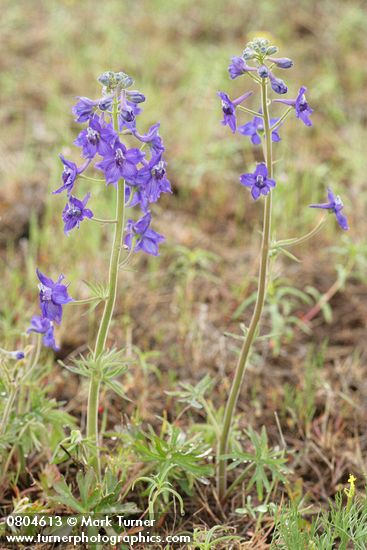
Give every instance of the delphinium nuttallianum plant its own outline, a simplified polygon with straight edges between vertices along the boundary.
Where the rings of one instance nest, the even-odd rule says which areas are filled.
[[[253,312],[242,346],[225,409],[218,445],[217,468],[217,487],[220,500],[225,500],[227,487],[227,456],[233,419],[245,371],[252,345],[257,335],[266,297],[269,274],[269,257],[281,252],[291,255],[286,248],[304,242],[318,233],[325,223],[327,216],[323,216],[315,228],[302,237],[273,242],[272,238],[271,221],[273,193],[276,198],[276,176],[274,172],[273,144],[280,141],[279,131],[288,117],[295,117],[301,123],[308,127],[312,126],[311,116],[313,111],[306,98],[307,89],[301,85],[294,99],[276,98],[272,100],[269,96],[271,92],[283,96],[289,91],[285,82],[275,74],[278,70],[289,69],[293,66],[292,59],[276,56],[278,49],[263,38],[257,38],[247,44],[241,57],[237,56],[232,58],[228,69],[231,80],[246,76],[259,87],[261,99],[258,111],[243,105],[253,94],[250,90],[236,99],[231,99],[225,92],[218,92],[223,112],[222,124],[229,126],[232,132],[247,136],[254,146],[262,146],[264,161],[258,163],[253,170],[240,176],[240,184],[248,189],[253,200],[263,200],[263,218],[257,296]],[[335,196],[329,187],[327,202],[320,204],[311,204],[311,208],[318,208],[334,214],[341,229],[348,230],[347,218],[342,213],[343,203],[339,196]],[[252,116],[251,120],[238,126],[237,116],[240,112]],[[276,117],[270,112],[275,107],[279,108],[279,104],[285,105],[285,111]]]
[[[90,451],[90,462],[99,478],[100,476],[98,421],[99,397],[101,384],[106,380],[108,386],[114,388],[119,387],[109,381],[123,372],[125,364],[119,369],[120,356],[107,348],[106,344],[116,301],[119,270],[127,265],[133,253],[140,251],[157,257],[160,243],[165,239],[151,227],[152,218],[150,206],[157,201],[162,193],[172,192],[166,173],[166,163],[162,157],[165,149],[159,133],[159,123],[153,125],[146,134],[138,132],[135,119],[141,111],[140,104],[145,101],[145,96],[138,91],[130,89],[134,81],[124,73],[107,71],[98,78],[102,88],[101,98],[94,100],[81,96],[72,110],[78,123],[85,124],[74,143],[80,150],[84,161],[79,165],[59,155],[63,165],[62,184],[53,193],[57,195],[63,194],[67,201],[62,213],[65,234],[69,234],[83,223],[95,222],[109,225],[115,230],[110,257],[108,280],[105,291],[98,294],[85,300],[73,300],[69,295],[68,286],[63,283],[64,275],[60,275],[56,282],[37,270],[41,314],[32,318],[29,332],[38,333],[45,346],[57,349],[54,334],[54,326],[62,322],[63,306],[71,302],[78,304],[88,303],[97,300],[105,302],[97,335],[90,356],[74,370],[90,378],[87,412],[87,435]],[[115,193],[115,215],[108,219],[95,218],[93,211],[98,205],[93,203],[93,187],[102,185],[105,184],[107,193]],[[78,179],[83,179],[91,184],[91,190],[82,198],[76,197]],[[88,177],[85,171],[93,166],[103,174],[103,178]],[[129,216],[132,208],[137,209],[137,214]],[[130,147],[132,139],[139,147]]]

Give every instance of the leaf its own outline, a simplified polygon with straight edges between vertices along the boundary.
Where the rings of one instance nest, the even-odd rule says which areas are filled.
[[[115,380],[106,379],[104,382],[107,387],[113,391],[118,395],[128,401],[131,402],[131,401],[126,395],[125,389],[121,383]]]

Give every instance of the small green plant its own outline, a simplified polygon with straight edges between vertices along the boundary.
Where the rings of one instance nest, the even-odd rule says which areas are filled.
[[[281,507],[276,515],[275,531],[271,546],[272,550],[291,550],[295,549],[306,550],[329,550],[333,548],[344,550],[351,548],[358,550],[365,550],[367,538],[367,487],[363,494],[356,494],[355,485],[355,478],[352,474],[348,480],[349,488],[344,490],[345,496],[341,490],[336,494],[334,502],[329,501],[329,508],[321,513],[311,521],[305,521],[303,513],[296,505]]]
[[[192,535],[192,541],[189,545],[189,550],[219,550],[221,549],[226,550],[229,548],[234,548],[231,543],[240,543],[242,539],[241,537],[234,534],[224,534],[230,530],[230,527],[215,526],[210,529],[194,528]]]
[[[232,461],[228,468],[229,471],[245,466],[243,470],[228,489],[225,498],[228,498],[239,485],[244,484],[246,495],[255,485],[258,499],[261,503],[264,499],[264,495],[268,501],[274,488],[279,482],[286,483],[286,476],[289,472],[284,450],[269,447],[268,436],[264,426],[259,434],[250,427],[245,432],[253,448],[253,452],[248,452],[240,450],[224,456],[223,459],[231,459]]]

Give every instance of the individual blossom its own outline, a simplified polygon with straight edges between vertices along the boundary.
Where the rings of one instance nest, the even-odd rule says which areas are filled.
[[[82,130],[74,142],[75,145],[82,147],[82,153],[85,158],[92,159],[97,153],[103,156],[108,154],[110,146],[117,138],[117,134],[113,129],[111,124],[102,125],[100,117],[95,116],[90,119],[89,126]]]
[[[64,209],[62,213],[62,218],[64,222],[64,233],[66,234],[74,228],[80,226],[80,222],[87,218],[93,218],[93,212],[89,209],[85,207],[90,197],[90,193],[88,193],[82,201],[72,196],[69,197],[69,200]]]
[[[261,144],[261,139],[260,135],[264,130],[264,125],[262,117],[254,117],[253,120],[243,125],[238,127],[238,132],[243,135],[248,136],[253,144],[257,145]],[[276,129],[271,132],[271,137],[273,142],[279,142],[281,139],[278,132],[278,129]],[[279,118],[271,118],[270,121],[270,125],[273,126],[278,122]]]
[[[308,91],[306,87],[302,86],[299,90],[297,97],[295,99],[285,100],[278,99],[273,101],[282,103],[291,106],[295,108],[296,117],[300,119],[307,126],[312,126],[312,122],[309,117],[313,113],[313,109],[309,105],[304,94]]]
[[[160,123],[158,122],[150,127],[150,128],[146,134],[140,134],[133,128],[133,134],[137,139],[143,143],[147,144],[150,148],[151,152],[158,154],[164,151],[165,149],[162,138],[159,134]]]
[[[328,203],[314,204],[310,205],[311,208],[318,208],[327,210],[331,213],[335,214],[338,223],[340,227],[344,230],[348,230],[349,228],[348,222],[346,217],[342,214],[341,210],[344,208],[344,204],[339,196],[335,196],[330,187],[328,189]]]
[[[68,196],[70,195],[73,189],[77,176],[83,172],[88,166],[90,162],[89,158],[79,169],[74,162],[67,160],[61,153],[59,156],[61,160],[64,165],[62,176],[62,186],[52,193],[55,194],[59,194],[66,190]]]
[[[229,74],[231,79],[234,79],[248,72],[256,71],[256,68],[247,65],[243,57],[237,56],[235,56],[231,58],[231,62],[228,68]]]
[[[126,98],[125,94],[122,94],[120,102],[119,123],[119,130],[121,131],[125,128],[132,130],[136,128],[136,117],[141,113],[141,108],[135,102],[131,101]]]
[[[132,182],[137,173],[137,165],[144,157],[144,153],[136,148],[127,149],[126,146],[117,139],[113,145],[109,149],[102,161],[96,163],[95,167],[104,172],[107,184],[112,184],[116,185],[119,180],[123,178],[128,182]]]
[[[280,79],[275,77],[271,71],[269,71],[269,77],[272,90],[278,94],[283,94],[287,93],[288,89],[286,85],[283,80]]]
[[[101,100],[92,100],[86,97],[78,97],[78,102],[73,106],[72,111],[75,116],[76,116],[75,121],[80,123],[88,121],[92,116],[94,112],[100,101]]]
[[[17,350],[11,351],[1,348],[0,349],[0,355],[2,355],[11,359],[17,361],[24,359],[25,355],[24,351],[20,350]]]
[[[172,193],[171,186],[166,174],[166,167],[167,163],[161,158],[161,155],[157,155],[152,157],[148,163],[139,170],[135,179],[138,186],[142,189],[144,189],[144,193],[149,203],[157,201],[162,193]]]
[[[68,290],[66,285],[60,284],[64,277],[61,273],[56,282],[54,282],[43,274],[37,269],[37,275],[40,282],[38,286],[40,293],[40,304],[42,315],[43,317],[60,324],[62,317],[62,306],[74,300],[68,295]]]
[[[217,95],[221,98],[222,108],[223,113],[224,117],[222,121],[222,125],[228,125],[234,134],[237,126],[236,115],[236,107],[241,103],[251,96],[253,92],[249,91],[236,99],[232,101],[226,93],[222,92],[218,92]]]
[[[256,200],[262,195],[266,195],[276,186],[276,182],[272,179],[267,177],[268,175],[268,170],[265,163],[258,163],[254,172],[255,173],[248,173],[240,175],[240,180],[241,184],[247,187],[251,187],[251,194],[254,200]]]
[[[74,184],[78,174],[78,169],[77,165],[73,162],[68,160],[61,154],[59,156],[64,166],[62,175],[62,179],[63,185],[52,193],[58,194],[65,190],[69,195],[74,187]]]
[[[54,327],[52,322],[47,318],[39,316],[33,316],[31,320],[31,325],[27,331],[27,333],[35,332],[33,333],[43,334],[43,343],[44,345],[53,349],[56,351],[60,348],[56,344],[54,336]]]
[[[126,228],[126,234],[124,240],[125,245],[131,250],[133,246],[134,251],[138,251],[141,250],[151,255],[157,256],[159,255],[158,246],[160,242],[164,241],[164,237],[150,228],[151,218],[150,212],[147,212],[144,216],[137,221],[130,219],[128,220]]]

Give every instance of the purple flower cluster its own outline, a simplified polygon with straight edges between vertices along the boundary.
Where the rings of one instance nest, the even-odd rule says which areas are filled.
[[[80,96],[72,109],[76,122],[86,124],[73,143],[80,148],[83,161],[80,165],[60,154],[63,170],[61,178],[61,185],[52,193],[59,194],[66,193],[67,201],[62,213],[64,231],[67,235],[84,221],[93,219],[94,215],[88,204],[92,194],[88,191],[82,200],[75,195],[75,190],[78,179],[83,178],[88,182],[100,180],[83,174],[91,166],[103,173],[107,186],[111,185],[117,187],[120,180],[125,180],[125,207],[139,207],[141,211],[136,220],[129,218],[125,230],[124,244],[132,251],[141,251],[154,256],[158,255],[158,246],[165,238],[150,227],[152,218],[150,210],[151,204],[157,202],[162,193],[173,193],[166,172],[167,163],[164,159],[165,146],[159,133],[160,123],[153,124],[146,134],[137,130],[137,118],[141,111],[140,104],[145,101],[145,96],[139,91],[129,89],[134,81],[123,72],[117,73],[107,71],[98,78],[103,87],[102,97],[95,100]],[[33,317],[28,332],[35,332],[43,335],[43,341],[46,346],[57,349],[54,337],[54,323],[59,324],[62,318],[62,306],[72,300],[68,294],[62,275],[54,282],[37,270],[39,282],[41,315]],[[131,143],[131,139],[136,142],[135,148]]]
[[[166,174],[166,163],[163,157],[165,149],[159,132],[160,124],[156,122],[145,134],[138,131],[136,125],[137,118],[141,111],[139,105],[145,101],[145,97],[140,91],[127,89],[132,83],[132,79],[123,73],[106,72],[98,78],[103,85],[104,97],[94,100],[81,96],[72,110],[78,123],[87,123],[73,143],[81,148],[81,154],[86,160],[80,167],[60,155],[64,168],[62,176],[62,185],[54,193],[58,194],[66,191],[68,201],[63,211],[64,231],[68,234],[73,228],[78,228],[84,219],[93,219],[94,213],[85,206],[90,197],[89,192],[82,201],[72,195],[77,178],[85,171],[96,157],[100,157],[93,166],[103,173],[107,185],[117,186],[119,180],[124,179],[127,184],[125,198],[130,207],[139,206],[144,220],[151,203],[156,203],[162,193],[172,193],[171,186]],[[121,139],[126,136],[139,142],[139,147],[131,147]],[[136,251],[143,250],[148,253],[149,247],[139,246],[139,240],[132,239]],[[114,127],[112,111],[114,104],[117,109],[118,130]],[[132,226],[128,224],[125,230],[130,231]],[[154,255],[158,250],[154,249]],[[161,242],[161,237],[157,242]]]
[[[228,70],[231,80],[245,75],[262,86],[269,84],[272,91],[283,96],[289,89],[283,80],[274,75],[273,69],[290,69],[293,65],[293,61],[286,57],[274,57],[278,49],[269,43],[267,39],[257,38],[247,44],[242,56],[232,56]],[[221,101],[221,106],[223,115],[222,124],[228,126],[233,133],[237,132],[242,135],[248,137],[253,145],[260,145],[264,140],[264,118],[262,110],[254,111],[241,104],[253,94],[249,90],[233,101],[226,92],[221,91],[217,93]],[[280,116],[269,120],[269,131],[273,142],[282,141],[278,131],[292,110],[298,119],[306,126],[312,126],[311,116],[313,112],[305,96],[308,89],[302,85],[294,99],[273,99],[272,104],[285,104],[289,108]],[[276,182],[268,173],[268,168],[265,163],[261,161],[252,173],[245,173],[240,176],[240,183],[249,189],[254,200],[258,200],[262,195],[268,195],[276,186]],[[344,205],[340,198],[335,196],[329,188],[327,203],[309,205],[312,207],[327,210],[335,214],[339,226],[344,230],[348,230],[348,223],[346,218],[341,212]],[[254,115],[252,119],[244,124],[239,125],[237,119],[238,110]]]

